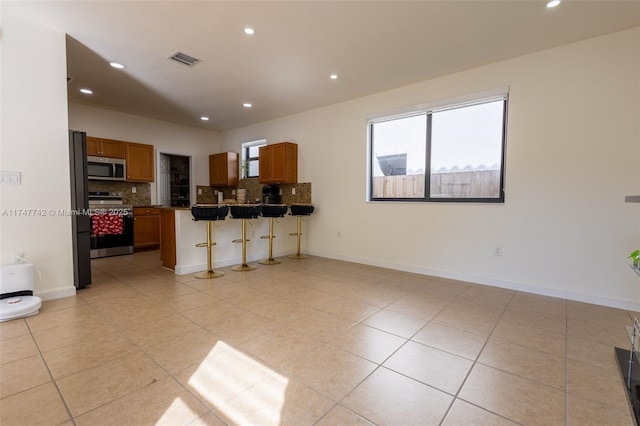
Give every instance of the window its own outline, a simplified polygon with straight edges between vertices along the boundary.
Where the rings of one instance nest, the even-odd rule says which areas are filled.
[[[259,148],[262,146],[266,146],[266,140],[264,139],[243,143],[242,146],[242,178],[254,178],[259,176]]]
[[[507,96],[496,97],[397,116],[376,119],[369,122],[370,152],[370,181],[369,200],[496,202],[504,202],[504,158],[506,135]]]

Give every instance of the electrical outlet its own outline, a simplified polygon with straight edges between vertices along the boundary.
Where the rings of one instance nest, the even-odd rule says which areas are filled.
[[[16,264],[25,263],[24,256],[24,252],[20,251],[14,253],[14,264]]]
[[[292,195],[296,195],[296,190],[294,186],[292,189]]]
[[[137,189],[134,185],[131,189],[131,191],[133,194],[137,193]]]
[[[199,187],[197,191],[198,195],[202,195],[202,189],[200,188]]]
[[[232,195],[236,195],[236,190],[234,189],[232,189]]]
[[[494,256],[502,256],[502,248],[498,246],[496,248],[495,246],[494,252]]]

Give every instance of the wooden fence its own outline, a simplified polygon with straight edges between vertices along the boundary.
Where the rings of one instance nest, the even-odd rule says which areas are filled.
[[[431,197],[454,198],[487,197],[498,197],[500,185],[500,170],[473,170],[471,171],[460,171],[436,172],[431,175]],[[373,198],[420,198],[424,197],[425,175],[401,175],[399,176],[386,176],[374,177],[373,184]]]

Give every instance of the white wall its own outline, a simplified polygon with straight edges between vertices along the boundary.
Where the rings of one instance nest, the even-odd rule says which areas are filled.
[[[113,139],[154,145],[156,150],[156,172],[158,168],[157,159],[158,152],[177,155],[192,156],[192,171],[193,181],[191,199],[195,200],[195,185],[209,185],[208,164],[208,155],[220,152],[220,134],[216,131],[181,125],[134,115],[69,102],[69,125],[71,129],[84,131],[89,135]],[[151,183],[152,204],[157,204],[157,192],[155,183]]]
[[[638,223],[640,205],[624,204],[624,195],[640,194],[638,161],[640,157],[640,29],[636,28],[369,96],[223,133],[224,148],[238,151],[240,143],[262,135],[271,143],[288,140],[299,143],[299,181],[311,181],[316,212],[308,222],[307,242],[310,252],[319,255],[574,299],[640,311],[640,279],[628,268],[626,255],[640,246]],[[506,203],[496,204],[366,202],[366,126],[368,117],[399,108],[504,86],[510,86],[506,173]],[[493,256],[495,246],[502,246],[503,256]]]
[[[69,141],[68,143],[65,35],[4,13],[2,19],[1,60],[1,95],[0,168],[4,171],[17,171],[22,173],[22,185],[1,184],[0,189],[0,202],[3,213],[0,217],[0,263],[5,264],[13,263],[13,253],[20,251],[35,264],[36,271],[34,275],[36,293],[44,298],[55,298],[74,294],[72,264],[71,218],[67,216],[57,216],[49,210],[70,209]],[[37,209],[37,216],[13,215],[12,209]]]

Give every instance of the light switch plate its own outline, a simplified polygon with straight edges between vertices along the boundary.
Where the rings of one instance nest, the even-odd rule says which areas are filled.
[[[21,184],[21,172],[2,171],[1,173],[1,177],[0,182],[4,184],[19,185]]]

